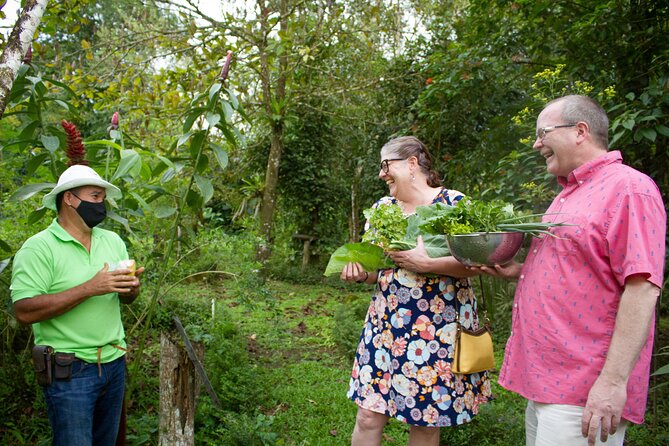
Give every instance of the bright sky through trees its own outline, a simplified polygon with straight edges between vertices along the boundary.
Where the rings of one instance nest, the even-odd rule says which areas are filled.
[[[6,18],[0,20],[0,32],[8,36],[15,23],[21,7],[20,4],[20,0],[8,0],[2,10],[6,14]],[[217,19],[223,18],[222,17],[221,13],[224,8],[222,4],[221,0],[200,0],[199,3],[201,10],[211,17]],[[175,0],[178,4],[180,0]],[[181,1],[182,4],[187,2]]]

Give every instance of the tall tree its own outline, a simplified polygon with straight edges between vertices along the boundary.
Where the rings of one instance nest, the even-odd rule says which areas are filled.
[[[3,116],[12,86],[22,62],[29,51],[31,43],[46,7],[48,0],[26,0],[24,8],[21,12],[0,56],[0,118]]]
[[[256,42],[259,56],[259,68],[262,90],[262,101],[264,109],[270,123],[270,147],[265,176],[265,185],[260,210],[260,231],[263,241],[258,251],[258,258],[264,262],[269,258],[272,241],[272,227],[277,197],[277,186],[279,178],[279,169],[281,158],[284,148],[284,134],[286,106],[286,86],[288,74],[288,56],[290,49],[284,39],[288,36],[288,15],[287,0],[280,0],[278,11],[279,18],[278,43],[278,57],[268,54],[270,47],[268,42],[272,28],[269,22],[270,9],[264,0],[256,0],[259,11],[260,35]],[[277,57],[278,62],[274,67],[270,61],[271,56]],[[271,81],[275,76],[275,82]]]

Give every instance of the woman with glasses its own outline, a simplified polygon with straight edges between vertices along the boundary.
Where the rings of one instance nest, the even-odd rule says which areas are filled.
[[[342,280],[376,284],[357,351],[347,396],[359,406],[352,438],[352,446],[380,445],[384,426],[391,416],[410,425],[409,443],[413,446],[439,444],[439,427],[466,424],[478,413],[480,406],[491,399],[491,386],[486,372],[463,375],[450,373],[457,318],[467,328],[479,328],[476,302],[468,277],[474,274],[452,257],[430,258],[420,238],[415,249],[404,251],[388,252],[397,267],[388,270],[365,271],[359,263],[349,263],[341,273]],[[424,144],[415,137],[400,137],[390,141],[382,148],[379,178],[388,184],[390,195],[377,201],[373,207],[397,203],[406,215],[414,213],[416,207],[439,202],[454,205],[463,197],[462,193],[441,186],[438,174],[432,169],[433,159]],[[368,221],[365,230],[374,232]]]

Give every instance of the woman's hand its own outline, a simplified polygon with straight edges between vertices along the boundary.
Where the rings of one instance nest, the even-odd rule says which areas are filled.
[[[418,273],[431,271],[430,270],[429,266],[432,261],[425,248],[422,236],[418,236],[416,244],[416,247],[410,250],[402,251],[390,251],[386,253],[393,261],[397,266]]]
[[[366,282],[369,277],[369,273],[364,270],[360,263],[354,262],[349,262],[344,268],[341,273],[340,278],[345,281],[362,283],[360,282]]]
[[[467,267],[467,269],[495,277],[503,278],[509,280],[516,280],[520,275],[522,268],[523,264],[519,263],[515,261],[512,261],[504,265],[495,264],[493,267],[484,266],[476,267]]]

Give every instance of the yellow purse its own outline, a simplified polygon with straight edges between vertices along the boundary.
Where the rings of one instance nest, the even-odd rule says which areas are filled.
[[[456,308],[456,332],[453,361],[451,365],[451,372],[459,374],[469,374],[494,369],[495,365],[493,349],[492,330],[487,322],[482,326],[476,330],[470,330],[463,327],[459,321],[459,312]],[[481,304],[484,304],[483,283],[480,275],[479,279],[481,286]]]
[[[457,329],[454,347],[454,356],[451,371],[458,374],[468,374],[480,372],[487,370],[494,369],[495,365],[494,359],[492,335],[488,323],[476,330],[470,330],[466,329],[457,321]]]

